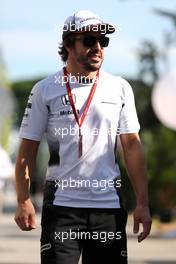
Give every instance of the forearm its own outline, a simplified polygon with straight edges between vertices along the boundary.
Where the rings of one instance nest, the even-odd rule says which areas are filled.
[[[19,157],[17,162],[16,165],[15,177],[16,181],[16,185],[17,199],[18,203],[21,203],[26,201],[29,197],[30,181],[30,177],[28,171],[28,167],[27,162],[24,158],[22,159]]]
[[[143,228],[142,232],[138,236],[138,242],[140,242],[146,238],[149,234],[151,229],[151,223],[152,223],[148,205],[148,192],[147,171],[146,164],[143,149],[140,140],[139,135],[134,133],[135,134],[125,134],[120,136],[121,141],[123,149],[125,162],[129,177],[131,181],[134,191],[136,195],[136,207],[134,211],[134,224],[133,229],[134,233],[138,233],[140,228],[140,223],[142,223]]]
[[[148,186],[147,173],[147,169],[143,150],[139,137],[136,138],[131,140],[124,146],[123,144],[124,156],[125,162],[129,177],[131,181],[136,197],[136,201],[137,205],[148,206]]]
[[[15,173],[16,186],[17,198],[18,203],[22,203],[28,200],[29,199],[30,181],[34,173],[35,167],[35,165],[36,153],[27,148],[27,144],[24,141],[20,147],[19,152],[17,159]]]
[[[39,142],[37,141],[30,140],[26,139],[22,139],[20,146],[16,164],[16,169],[15,173],[16,185],[17,198],[18,204],[15,216],[15,220],[17,224],[20,228],[21,230],[25,230],[27,231],[36,228],[35,214],[35,210],[33,205],[29,197],[30,181],[30,180],[33,176],[33,175],[35,168],[35,164]]]

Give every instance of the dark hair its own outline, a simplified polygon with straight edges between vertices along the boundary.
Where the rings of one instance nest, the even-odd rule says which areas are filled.
[[[58,49],[59,47],[58,54],[60,55],[63,62],[66,62],[68,58],[68,52],[66,48],[66,47],[71,48],[73,47],[75,43],[75,38],[74,40],[73,34],[71,34],[66,38],[64,39],[62,43],[60,43]]]

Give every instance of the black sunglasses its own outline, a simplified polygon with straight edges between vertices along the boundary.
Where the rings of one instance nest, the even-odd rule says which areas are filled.
[[[88,36],[84,36],[81,38],[73,38],[76,40],[81,40],[84,46],[90,48],[94,46],[95,46],[95,45],[97,42],[98,41],[101,47],[107,47],[109,44],[109,38],[104,36],[96,37],[97,36],[86,35]]]

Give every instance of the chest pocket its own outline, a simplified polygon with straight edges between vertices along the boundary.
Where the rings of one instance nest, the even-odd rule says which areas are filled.
[[[121,107],[121,102],[116,100],[116,101],[111,99],[111,100],[106,99],[102,99],[101,101],[100,99],[99,106],[100,110],[102,114],[102,118],[106,119],[108,121],[116,121],[116,122],[118,121],[121,109],[122,105]]]

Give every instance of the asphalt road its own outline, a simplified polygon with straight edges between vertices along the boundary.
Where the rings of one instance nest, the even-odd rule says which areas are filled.
[[[37,216],[38,228],[35,230],[28,232],[24,232],[19,230],[15,224],[13,218],[13,213],[6,213],[1,215],[0,216],[0,264],[39,264],[40,262],[39,250],[40,228],[40,215]],[[130,217],[127,225],[128,237],[128,248],[129,264],[176,264],[176,238],[164,238],[158,235],[155,229],[152,230],[151,237],[139,244],[136,239],[132,233],[132,220]]]

